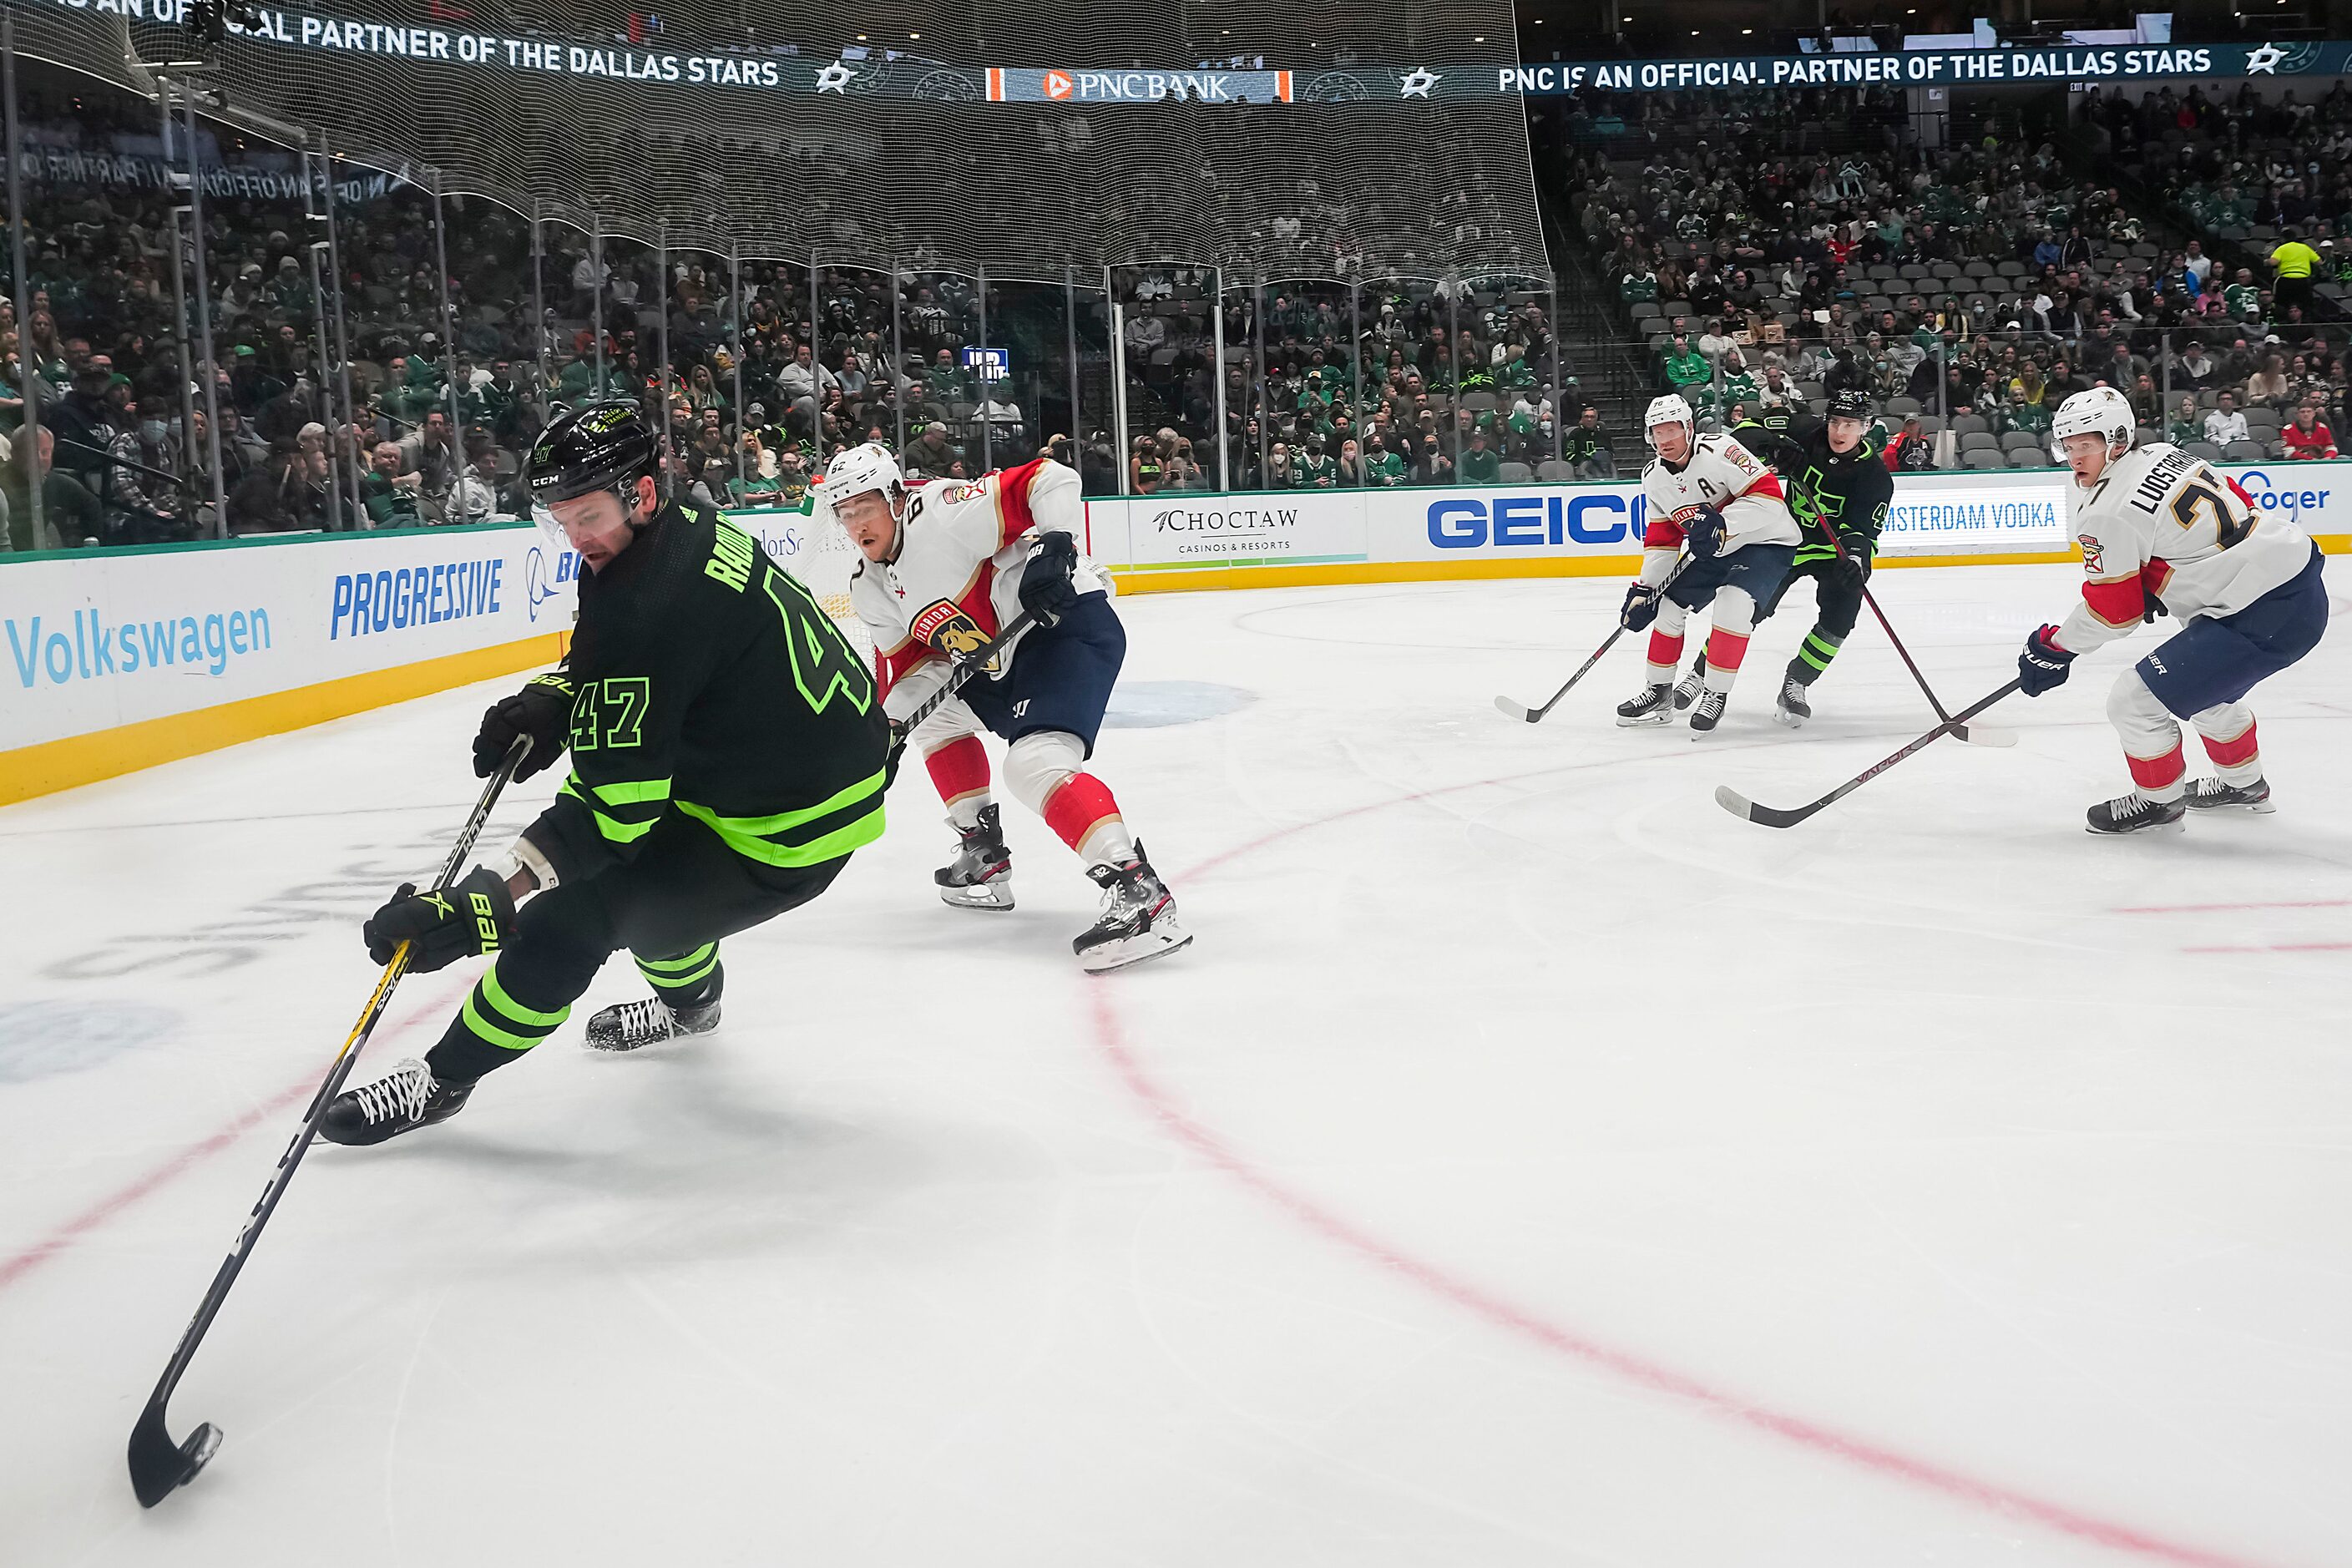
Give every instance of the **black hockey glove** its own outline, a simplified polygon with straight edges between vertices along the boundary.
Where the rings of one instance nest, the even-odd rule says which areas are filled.
[[[487,778],[498,768],[518,736],[528,734],[533,744],[512,775],[516,781],[527,779],[552,763],[564,752],[574,696],[573,685],[568,676],[560,671],[537,676],[520,691],[487,709],[472,747],[476,776]]]
[[[1663,598],[1663,588],[1646,584],[1637,580],[1629,586],[1621,612],[1621,624],[1626,630],[1638,633],[1649,627],[1655,619]]]
[[[1690,552],[1694,557],[1704,559],[1713,558],[1721,552],[1726,528],[1726,521],[1721,511],[1712,507],[1703,507],[1686,526],[1685,534]]]
[[[2063,684],[2068,678],[2071,665],[2076,656],[2058,646],[2053,640],[2057,626],[2046,625],[2030,636],[2019,660],[2020,688],[2028,697],[2037,697]]]
[[[1870,542],[1862,536],[1848,534],[1838,537],[1837,542],[1841,554],[1835,569],[1842,585],[1858,592],[1869,579],[1873,565]]]
[[[362,933],[372,963],[388,964],[401,941],[412,942],[408,969],[416,973],[433,973],[461,958],[497,952],[513,932],[516,909],[503,877],[492,869],[478,867],[461,880],[440,891],[418,894],[414,884],[405,884],[365,923]]]
[[[1040,623],[1050,624],[1075,605],[1078,596],[1073,579],[1077,559],[1076,542],[1067,531],[1042,532],[1028,559],[1019,591],[1021,605]]]

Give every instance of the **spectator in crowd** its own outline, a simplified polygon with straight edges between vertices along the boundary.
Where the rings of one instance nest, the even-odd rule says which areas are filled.
[[[1147,434],[1135,437],[1129,466],[1129,486],[1131,493],[1141,495],[1154,494],[1161,488],[1165,478],[1164,461],[1155,437]]]
[[[1499,458],[1488,447],[1486,433],[1481,428],[1471,432],[1466,448],[1463,452],[1458,469],[1458,478],[1461,483],[1483,485],[1499,483],[1501,477]]]
[[[2172,416],[2164,427],[2166,441],[2178,446],[2204,439],[2203,419],[2199,411],[2195,395],[2190,394],[2180,396]]]
[[[425,525],[420,499],[422,478],[415,470],[404,471],[402,450],[395,442],[379,442],[371,454],[372,468],[361,480],[362,503],[374,528],[414,528]],[[289,443],[289,461],[299,463],[299,443]]]
[[[1605,479],[1613,478],[1613,458],[1610,439],[1601,427],[1598,405],[1587,405],[1580,414],[1578,423],[1568,430],[1563,441],[1562,459],[1569,464],[1572,476],[1580,479]]]
[[[2246,441],[2252,437],[2244,415],[2237,407],[2236,395],[2225,389],[2219,393],[2215,408],[2206,416],[2203,427],[2204,439],[2214,446],[2224,447],[2234,441]]]
[[[2330,427],[2320,419],[2320,406],[2316,402],[2307,401],[2296,408],[2293,418],[2282,433],[2282,456],[2288,459],[2320,459],[2336,458],[2338,454]]]
[[[925,479],[947,478],[964,458],[961,449],[948,440],[944,426],[937,421],[924,426],[901,456],[901,467],[911,476],[919,476]]]

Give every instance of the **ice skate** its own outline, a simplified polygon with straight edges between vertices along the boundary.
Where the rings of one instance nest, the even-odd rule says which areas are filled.
[[[1774,716],[1777,721],[1792,728],[1800,726],[1812,715],[1808,698],[1809,685],[1790,673],[1786,678],[1776,701]]]
[[[2120,835],[2146,831],[2180,831],[2187,808],[2183,801],[2156,802],[2136,791],[2093,806],[2087,812],[2087,828],[2095,835]]]
[[[1674,717],[1673,688],[1661,683],[1645,687],[1642,692],[1618,706],[1616,722],[1622,727],[1667,723]]]
[[[1675,688],[1674,694],[1674,706],[1676,710],[1686,710],[1696,700],[1703,687],[1707,668],[1706,656],[1703,653],[1698,656],[1692,669]]]
[[[2256,814],[2270,814],[2275,811],[2267,780],[2258,777],[2250,784],[2241,786],[2229,784],[2218,779],[2197,778],[2189,783],[2185,803],[2194,810],[2213,810],[2230,807],[2246,808]]]
[[[1727,703],[1728,691],[1706,687],[1701,692],[1690,714],[1689,726],[1696,732],[1706,733],[1713,731],[1717,725]]]
[[[1093,927],[1072,941],[1073,949],[1084,968],[1092,973],[1103,973],[1131,965],[1182,948],[1193,939],[1179,926],[1171,894],[1150,864],[1140,841],[1136,844],[1136,858],[1122,865],[1090,867],[1087,874],[1106,890],[1103,915]]]
[[[674,1037],[691,1037],[711,1032],[719,1023],[720,1003],[715,999],[698,1006],[676,1008],[657,995],[644,1000],[605,1007],[595,1014],[587,1026],[584,1042],[590,1048],[611,1052],[631,1051]]]
[[[320,1134],[334,1143],[355,1146],[374,1145],[415,1129],[446,1120],[463,1108],[474,1087],[472,1083],[445,1084],[436,1079],[425,1061],[413,1058],[398,1062],[384,1078],[336,1096],[320,1125]]]
[[[934,872],[942,901],[952,907],[985,910],[1009,910],[1015,906],[1010,880],[1011,857],[1003,837],[998,805],[992,803],[980,808],[978,822],[967,828],[950,821],[960,836],[959,850],[950,865]]]

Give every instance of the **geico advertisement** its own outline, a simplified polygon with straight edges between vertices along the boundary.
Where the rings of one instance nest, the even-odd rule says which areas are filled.
[[[528,524],[417,532],[301,537],[253,544],[198,545],[150,552],[88,552],[23,559],[0,557],[0,751],[567,630],[572,622],[577,557],[548,547]]]
[[[1567,485],[1181,495],[1098,500],[1089,502],[1089,552],[1121,571],[1146,572],[1250,564],[1431,561],[1630,555],[1640,551],[1648,509],[1638,483],[1623,480]],[[1898,552],[1958,552],[2062,549],[2070,542],[2068,481],[2056,473],[1897,476],[1882,548]]]

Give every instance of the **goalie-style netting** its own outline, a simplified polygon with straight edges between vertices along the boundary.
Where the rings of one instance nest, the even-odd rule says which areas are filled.
[[[593,211],[610,233],[689,248],[877,266],[911,257],[922,267],[1045,281],[1146,261],[1225,266],[1231,277],[1548,275],[1519,99],[1494,86],[1517,52],[1509,0],[1364,6],[1349,0],[1182,0],[1157,8],[1098,0],[1022,0],[949,16],[921,0],[785,8],[764,0],[702,0],[660,10],[665,31],[634,45],[597,30],[628,26],[624,9],[562,0],[479,0],[426,7],[407,0],[337,0],[331,11],[262,6],[272,37],[233,36],[218,52],[221,102],[329,136],[341,155],[441,169],[445,185],[585,227]],[[16,4],[20,48],[144,91],[152,86],[136,66],[191,55],[176,0],[115,0],[144,18],[50,0]]]

